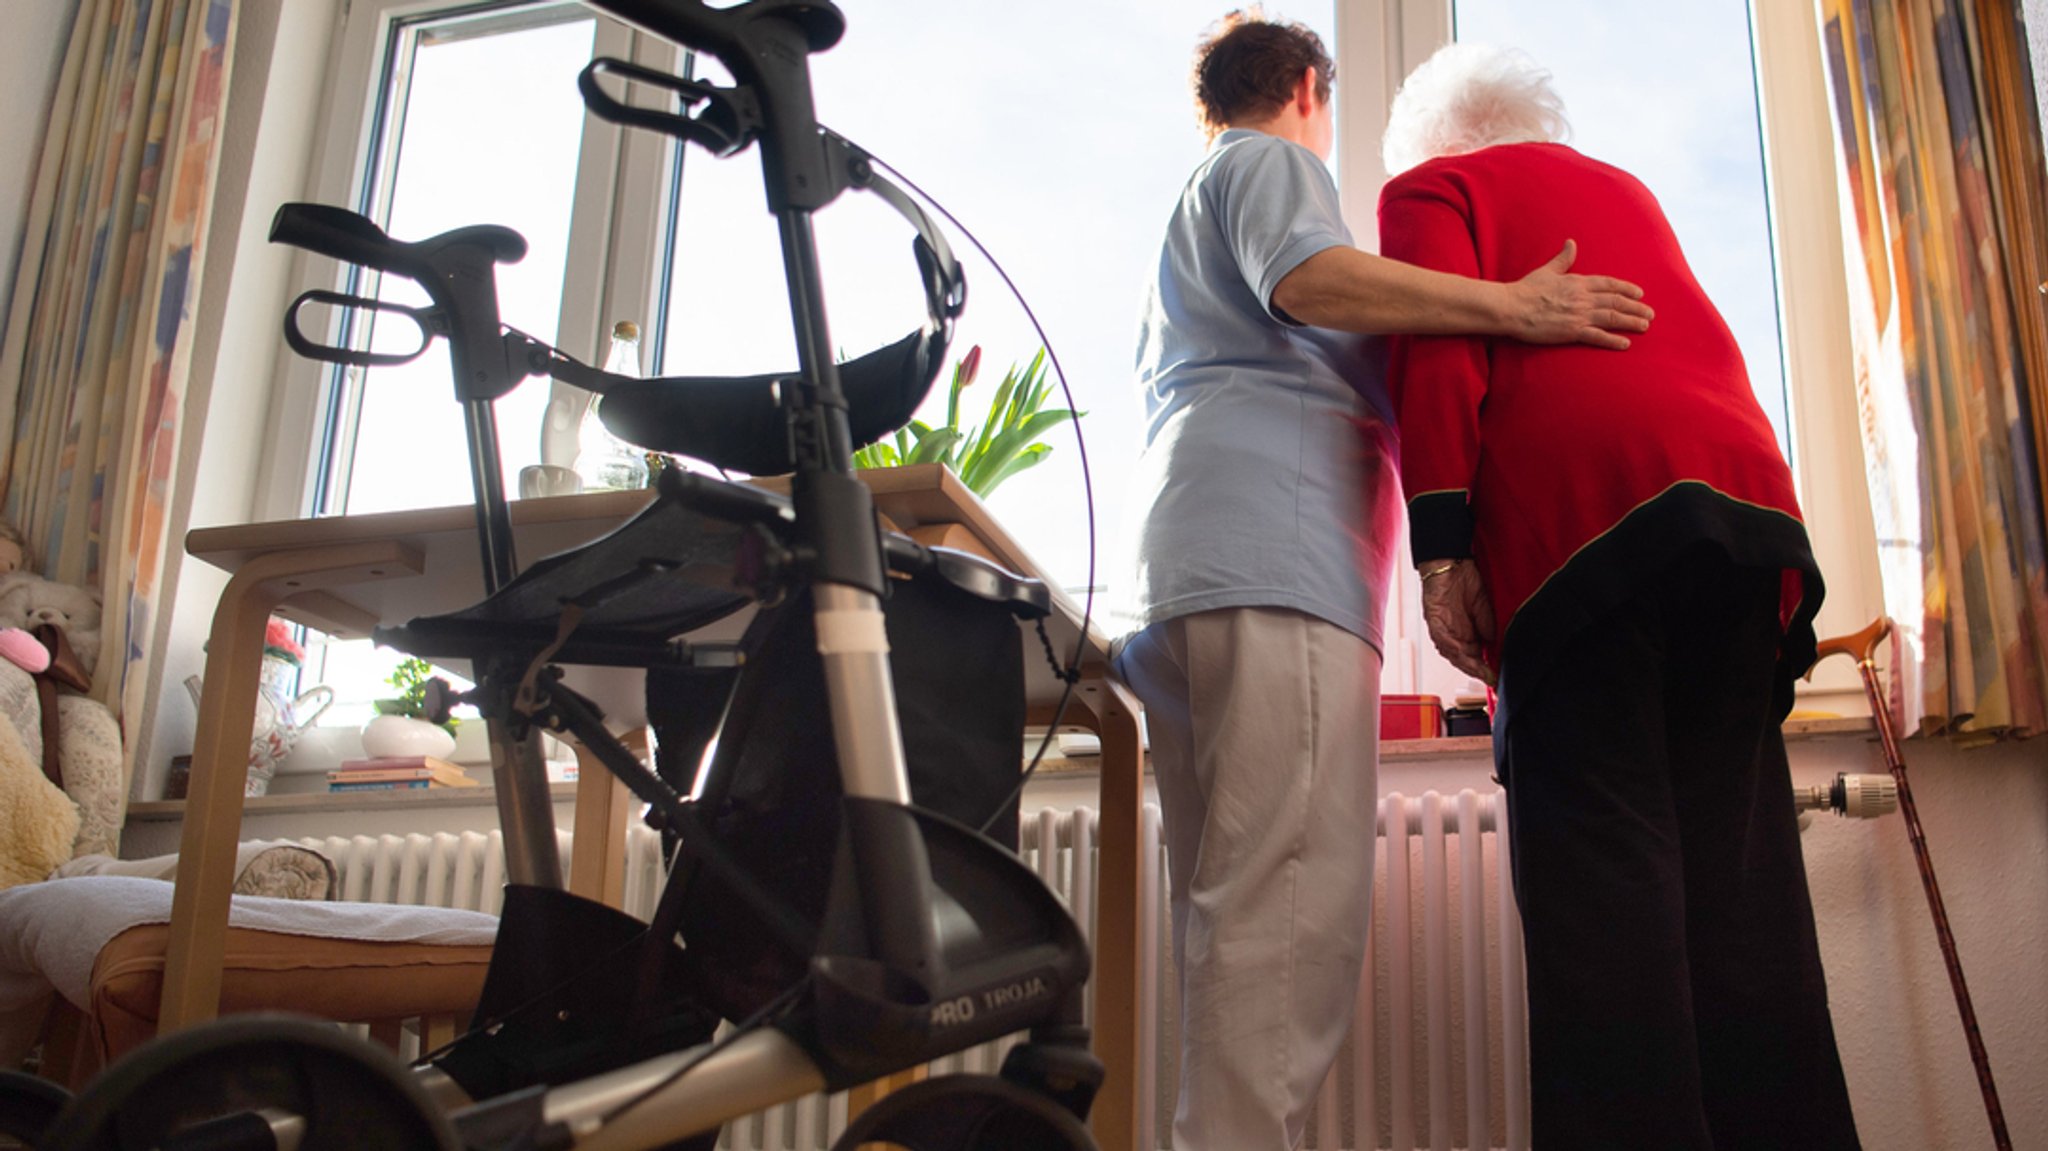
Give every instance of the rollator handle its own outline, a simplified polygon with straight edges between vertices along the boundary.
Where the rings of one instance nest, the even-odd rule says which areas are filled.
[[[765,189],[771,211],[815,210],[829,204],[843,188],[816,123],[807,55],[833,47],[844,33],[845,21],[838,8],[825,0],[755,0],[717,9],[697,0],[592,0],[592,5],[663,38],[717,58],[758,103]]]
[[[298,247],[345,262],[396,274],[425,283],[438,276],[436,255],[461,248],[476,248],[493,263],[519,262],[527,252],[527,242],[514,230],[499,225],[476,225],[455,229],[419,243],[395,241],[372,221],[357,213],[330,205],[297,202],[281,205],[273,222],[270,241]]]

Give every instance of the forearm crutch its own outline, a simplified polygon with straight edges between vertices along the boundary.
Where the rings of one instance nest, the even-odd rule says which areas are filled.
[[[1884,758],[1896,784],[1898,806],[1908,831],[1996,1145],[1999,1151],[2011,1151],[2012,1145],[1956,945],[1907,776],[1893,716],[1872,658],[1879,642],[1891,632],[1892,623],[1882,615],[1860,632],[1821,641],[1817,647],[1817,661],[1839,653],[1855,658],[1869,702]]]

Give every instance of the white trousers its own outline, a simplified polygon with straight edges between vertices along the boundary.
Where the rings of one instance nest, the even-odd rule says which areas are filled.
[[[1174,1151],[1281,1151],[1299,1146],[1316,1094],[1349,1030],[1367,937],[1374,861],[1380,655],[1357,635],[1313,617],[1283,609],[1245,608],[1205,612],[1153,625],[1130,640],[1116,668],[1144,704],[1167,848],[1174,951],[1180,975],[1180,1089],[1173,1131]]]

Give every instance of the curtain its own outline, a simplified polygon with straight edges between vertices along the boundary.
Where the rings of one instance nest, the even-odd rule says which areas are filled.
[[[230,64],[237,0],[80,0],[35,176],[19,271],[0,331],[0,422],[6,433],[0,475],[0,514],[23,532],[42,575],[98,591],[104,604],[94,695],[131,721],[140,714],[168,532],[167,524]]]
[[[2006,0],[1818,0],[1844,195],[1857,394],[1887,612],[1896,624],[1892,682],[1894,708],[1905,729],[1977,739],[2048,731],[2048,534],[2041,509],[2048,454],[2048,314],[2034,285],[2047,275],[2040,136],[2018,7]]]

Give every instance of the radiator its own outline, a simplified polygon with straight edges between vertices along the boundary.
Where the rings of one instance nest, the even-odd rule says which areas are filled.
[[[1304,1145],[1306,1151],[1474,1151],[1527,1149],[1526,1035],[1519,927],[1507,886],[1503,796],[1466,790],[1453,795],[1385,796],[1380,803],[1374,921],[1352,1034],[1325,1084]],[[456,907],[497,913],[504,883],[502,845],[498,832],[303,839],[336,861],[343,899]],[[1140,859],[1145,871],[1141,957],[1151,985],[1143,990],[1139,1082],[1149,1084],[1154,1106],[1141,1109],[1141,1147],[1167,1147],[1174,1097],[1177,1036],[1158,809],[1147,805]],[[1097,816],[1091,808],[1028,814],[1021,827],[1021,857],[1064,899],[1093,943]],[[732,1151],[827,1151],[847,1121],[844,1094],[805,1098],[728,1125],[719,1145]],[[652,914],[662,875],[658,834],[636,825],[627,834],[625,909],[644,919]],[[996,1073],[1014,1037],[941,1059],[931,1073]],[[567,834],[561,835],[561,858],[571,858]]]

